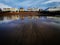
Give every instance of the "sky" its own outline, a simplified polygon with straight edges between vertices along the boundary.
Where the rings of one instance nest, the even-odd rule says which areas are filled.
[[[21,8],[22,7],[26,9],[29,8],[38,8],[45,9],[49,7],[60,7],[60,0],[0,0],[0,8]]]

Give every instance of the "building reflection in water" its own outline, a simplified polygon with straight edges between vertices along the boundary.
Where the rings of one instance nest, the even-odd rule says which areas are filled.
[[[40,17],[36,16],[25,16],[15,15],[12,15],[8,16],[0,16],[0,21],[11,20],[18,20],[19,19],[24,20],[25,18],[32,19],[38,19]]]
[[[28,16],[16,15],[11,15],[7,16],[0,16],[0,22],[3,22],[1,21],[5,22],[9,21],[7,22],[20,19],[22,20],[26,20],[33,19],[33,20],[37,19],[44,20],[49,19],[57,21],[60,21],[60,17],[51,17],[45,16],[47,17],[42,16],[38,17],[40,16]]]

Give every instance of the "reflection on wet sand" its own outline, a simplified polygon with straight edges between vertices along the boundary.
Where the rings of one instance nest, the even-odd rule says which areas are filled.
[[[4,44],[9,45],[53,45],[56,44],[54,45],[60,44],[60,22],[60,18],[58,18],[59,20],[57,21],[57,18],[56,18],[52,17],[54,18],[46,17],[40,17],[36,16],[30,17],[31,16],[27,17],[21,17],[17,16],[20,18],[16,18],[14,17],[13,21],[7,22],[9,23],[3,22],[5,23],[0,23],[0,44],[2,45],[6,45]],[[11,19],[12,19],[12,18],[11,17]],[[18,20],[15,20],[16,19]]]
[[[19,19],[24,20],[26,18],[30,19],[34,19],[35,18],[36,19],[40,17],[36,16],[25,16],[27,17],[16,15],[13,15],[9,16],[3,16],[1,17],[0,15],[0,22],[6,22],[14,20],[18,20]]]

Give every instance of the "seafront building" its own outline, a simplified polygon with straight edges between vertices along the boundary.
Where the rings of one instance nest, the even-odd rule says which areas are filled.
[[[39,8],[33,8],[33,11],[39,11]]]
[[[18,9],[16,8],[5,8],[1,9],[0,7],[0,11],[6,11],[15,12],[26,11],[40,11],[38,10],[42,11],[44,9],[34,8],[29,8],[26,10],[23,8]],[[45,9],[48,11],[60,11],[60,7],[51,7],[49,8]]]
[[[19,10],[16,8],[3,8],[2,11],[6,11],[15,12]]]
[[[19,11],[25,11],[25,9],[24,8],[20,8]]]
[[[27,11],[39,11],[39,8],[28,8]]]
[[[18,9],[16,8],[3,8],[2,11],[12,12],[16,12],[25,11],[39,11],[40,10],[41,11],[43,9],[35,8],[29,8],[26,10],[23,8]]]
[[[15,12],[26,11],[39,11],[39,8],[29,8],[26,10],[23,8],[18,9],[16,8],[3,8],[2,11],[6,11]]]
[[[33,11],[33,9],[32,8],[28,8],[27,11]]]

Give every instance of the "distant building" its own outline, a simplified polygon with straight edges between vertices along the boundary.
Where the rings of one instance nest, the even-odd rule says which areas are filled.
[[[39,8],[33,8],[33,11],[39,11]]]
[[[28,8],[27,11],[33,11],[33,9],[32,8]]]
[[[25,11],[24,8],[20,8],[19,11]]]
[[[3,8],[2,11],[8,11],[15,12],[19,9],[13,8]]]
[[[47,11],[60,11],[60,7],[50,7],[52,8],[48,8]]]
[[[39,11],[39,8],[28,8],[27,11]]]

